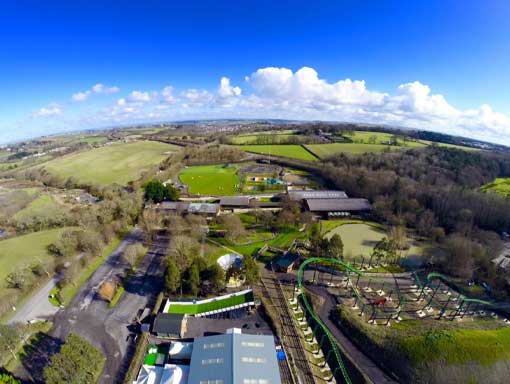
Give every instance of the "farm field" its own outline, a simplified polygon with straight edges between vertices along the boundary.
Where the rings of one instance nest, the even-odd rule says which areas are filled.
[[[27,206],[21,210],[16,213],[13,217],[16,221],[22,221],[26,219],[32,218],[36,218],[42,221],[46,218],[53,218],[56,216],[64,214],[65,212],[64,208],[54,200],[54,198],[49,194],[44,193],[40,195]]]
[[[288,145],[285,144],[281,145],[248,145],[238,146],[239,149],[250,152],[261,154],[265,154],[284,157],[292,158],[300,160],[316,161],[318,159],[310,153],[304,148],[300,145]]]
[[[241,135],[233,137],[232,139],[232,143],[235,144],[254,144],[259,136],[262,136],[270,134],[268,133],[261,133],[259,134]],[[271,134],[274,138],[282,140],[290,138],[290,137],[294,136],[296,136],[291,133],[283,134],[285,133],[273,133],[275,134]]]
[[[341,153],[357,154],[382,152],[389,149],[391,151],[399,150],[403,149],[407,149],[407,147],[394,147],[386,145],[380,144],[368,144],[346,143],[333,143],[329,144],[313,144],[305,145],[307,149],[315,154],[319,158],[323,159],[336,154]]]
[[[180,174],[179,177],[182,183],[188,185],[190,194],[211,195],[232,195],[238,192],[240,181],[237,172],[237,168],[235,167],[223,165],[214,165],[210,166],[190,166],[183,169]]]
[[[480,188],[481,191],[486,192],[495,193],[505,197],[510,195],[510,178],[498,178],[492,182],[485,185]]]
[[[47,253],[46,247],[53,242],[57,240],[64,228],[57,228],[28,234],[0,241],[0,286],[4,286],[5,277],[11,272],[17,268],[29,266],[32,262],[40,260],[43,264],[49,264],[53,257]]]
[[[143,170],[159,163],[166,157],[165,153],[174,151],[176,147],[172,145],[158,142],[146,141],[141,142],[114,144],[82,152],[70,154],[56,159],[44,164],[44,168],[49,172],[64,178],[73,177],[82,182],[87,183],[96,183],[102,185],[117,183],[123,185],[137,178]]]

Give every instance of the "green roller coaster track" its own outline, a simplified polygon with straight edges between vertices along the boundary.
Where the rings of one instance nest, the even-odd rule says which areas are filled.
[[[352,383],[344,364],[335,340],[328,328],[322,321],[319,316],[316,315],[308,301],[303,286],[303,273],[306,266],[311,263],[321,263],[338,264],[344,267],[347,271],[352,272],[357,274],[361,274],[361,272],[355,269],[348,264],[335,259],[325,258],[310,258],[302,263],[298,271],[298,284],[299,294],[303,304],[310,315],[323,330],[330,342],[332,346],[335,357],[345,383],[350,384]]]

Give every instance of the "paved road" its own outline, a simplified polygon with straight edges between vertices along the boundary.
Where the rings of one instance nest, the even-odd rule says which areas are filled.
[[[106,358],[106,363],[100,383],[105,384],[120,383],[129,364],[134,346],[134,321],[138,311],[149,305],[161,288],[162,272],[161,258],[165,253],[169,238],[159,236],[139,266],[136,274],[131,280],[118,304],[113,308],[108,308],[107,302],[97,299],[96,294],[97,290],[102,283],[113,276],[121,275],[128,266],[122,257],[127,245],[142,241],[141,230],[133,229],[76,294],[71,304],[63,310],[59,311],[54,318],[54,326],[49,335],[56,340],[62,340],[71,332],[79,334],[102,352]],[[24,374],[40,384],[41,378],[30,374],[30,370],[25,370]]]
[[[48,297],[51,291],[56,285],[58,281],[58,277],[54,277],[34,294],[32,296],[16,313],[8,322],[8,324],[21,323],[26,323],[31,320],[42,319],[46,319],[51,317],[59,311],[59,308],[54,306],[49,302]]]

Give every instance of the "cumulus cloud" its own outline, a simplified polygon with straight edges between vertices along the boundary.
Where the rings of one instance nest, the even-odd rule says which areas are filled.
[[[52,116],[61,115],[63,111],[60,105],[56,103],[52,103],[47,106],[48,107],[43,107],[32,113],[32,117],[47,117]]]
[[[151,96],[149,92],[147,92],[135,90],[131,92],[127,98],[127,101],[131,102],[135,102],[142,103],[151,101]]]
[[[96,115],[87,110],[87,121],[93,128],[93,123],[105,125],[156,120],[241,117],[256,118],[283,118],[301,120],[332,120],[395,125],[437,131],[502,143],[510,144],[510,117],[494,110],[486,103],[479,107],[465,110],[457,108],[448,102],[445,97],[419,81],[406,82],[384,92],[370,88],[364,80],[347,78],[331,81],[321,78],[315,69],[306,66],[295,71],[288,68],[268,67],[258,69],[245,78],[243,89],[233,83],[229,77],[221,77],[215,90],[192,88],[176,91],[170,84],[159,90],[133,90],[108,106],[98,110]],[[99,93],[108,94],[118,92],[118,87],[106,86],[99,83],[87,90],[73,95],[73,101],[85,101],[93,94]],[[63,112],[59,105],[50,105],[32,113],[34,117],[59,115]]]
[[[89,90],[76,93],[72,95],[72,100],[76,102],[82,102],[87,100],[91,94],[95,93],[96,94],[111,94],[119,92],[120,88],[116,86],[106,86],[100,83],[93,85]]]

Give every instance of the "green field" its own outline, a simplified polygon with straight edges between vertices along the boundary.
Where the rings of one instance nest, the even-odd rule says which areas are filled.
[[[40,195],[27,206],[21,210],[16,213],[13,217],[16,221],[22,221],[31,218],[36,218],[41,221],[43,221],[46,219],[52,219],[57,216],[65,214],[65,210],[61,205],[57,203],[51,195],[46,193]]]
[[[232,195],[238,192],[239,188],[240,180],[237,174],[237,168],[232,166],[220,165],[213,165],[211,166],[192,166],[184,168],[179,175],[179,177],[182,183],[188,185],[190,194],[211,195]]]
[[[485,185],[480,188],[481,191],[486,192],[496,193],[503,196],[510,196],[510,178],[498,178],[492,182]]]
[[[145,141],[138,142],[114,144],[90,150],[67,155],[48,162],[44,166],[49,172],[65,178],[74,177],[80,181],[86,183],[96,183],[102,185],[117,183],[123,185],[139,177],[141,172],[160,162],[167,157],[167,153],[176,149],[175,146],[159,142]]]
[[[387,236],[386,231],[377,224],[357,223],[349,220],[343,221],[339,220],[335,221],[323,221],[323,228],[325,233],[325,237],[329,238],[335,234],[339,234],[342,239],[344,246],[344,257],[348,260],[354,258],[359,259],[361,256],[366,258],[370,256],[374,247],[383,237]],[[402,257],[416,257],[422,255],[424,244],[420,243],[413,239],[407,239],[410,246],[408,250],[404,250],[400,252]]]
[[[312,152],[318,157],[322,159],[326,158],[333,155],[340,153],[359,154],[367,153],[382,152],[386,150],[394,151],[403,149],[407,149],[407,147],[401,147],[391,146],[379,144],[368,144],[346,143],[333,143],[331,144],[313,144],[305,145],[308,150]]]
[[[180,305],[175,303],[171,304],[169,308],[168,313],[180,314],[187,314],[192,315],[230,307],[248,302],[254,301],[253,292],[249,292],[242,295],[232,296],[217,300],[203,303],[199,301],[195,304]]]
[[[49,264],[53,257],[48,254],[46,247],[57,240],[64,228],[57,228],[28,234],[0,241],[0,286],[5,286],[5,278],[9,273],[18,268],[28,267],[32,262],[39,261],[45,264]]]
[[[236,136],[232,138],[232,143],[235,144],[255,144],[258,137],[261,136],[268,135],[268,133],[263,133],[265,134],[253,134]],[[275,133],[272,136],[280,140],[286,140],[295,135],[291,134]]]
[[[372,252],[374,247],[382,238],[386,236],[386,232],[376,227],[365,224],[344,224],[332,229],[324,235],[328,239],[335,234],[339,234],[341,237],[344,244],[344,257],[349,260],[353,257],[357,258],[361,256],[368,257]]]
[[[242,150],[255,153],[262,154],[292,158],[300,160],[316,161],[318,159],[310,153],[304,148],[300,145],[287,145],[249,145],[237,146]]]

